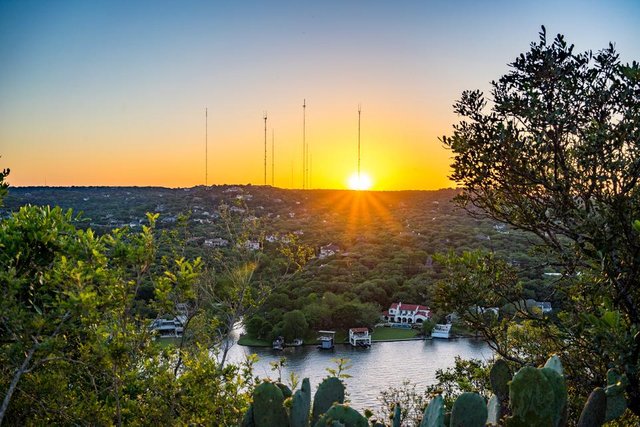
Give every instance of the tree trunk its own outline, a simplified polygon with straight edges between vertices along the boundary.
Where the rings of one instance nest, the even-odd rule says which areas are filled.
[[[0,409],[0,426],[4,418],[5,413],[8,408],[11,398],[15,390],[21,376],[26,371],[31,360],[36,350],[39,345],[35,343],[28,352],[22,364],[16,371],[9,387],[3,401],[2,406]]]

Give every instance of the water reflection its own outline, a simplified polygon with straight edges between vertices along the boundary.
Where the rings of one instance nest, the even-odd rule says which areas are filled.
[[[347,372],[352,377],[345,380],[352,406],[359,410],[378,407],[377,397],[381,391],[392,386],[401,386],[404,380],[408,380],[419,385],[418,389],[434,383],[436,370],[453,366],[455,357],[459,356],[466,359],[472,358],[486,360],[492,357],[492,350],[482,341],[470,339],[455,339],[451,340],[434,340],[374,343],[370,349],[353,348],[347,345],[337,345],[333,351],[319,350],[314,346],[292,347],[279,352],[268,348],[246,347],[235,345],[229,350],[229,361],[234,362],[242,361],[249,353],[257,354],[260,359],[254,367],[254,373],[261,377],[277,378],[277,373],[271,370],[270,362],[277,361],[283,356],[287,358],[287,364],[283,370],[283,378],[287,378],[292,371],[301,378],[308,377],[314,390],[322,379],[328,375],[326,368],[335,366],[332,358],[349,358],[351,367]]]

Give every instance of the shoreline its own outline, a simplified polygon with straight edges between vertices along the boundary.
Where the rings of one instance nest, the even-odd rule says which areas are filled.
[[[372,340],[372,344],[375,343],[393,342],[414,341],[428,341],[435,340],[431,337],[414,337],[412,338],[382,339]],[[437,340],[443,340],[445,341],[457,339],[479,339],[481,338],[469,335],[458,335],[447,339],[443,338],[434,338]],[[236,344],[244,347],[248,347],[269,348],[273,346],[266,344],[246,344],[240,343],[239,339]],[[315,343],[304,343],[299,347],[308,346],[316,346],[319,344]],[[335,344],[349,345],[349,341],[345,341]],[[285,348],[293,348],[297,346],[285,346]]]

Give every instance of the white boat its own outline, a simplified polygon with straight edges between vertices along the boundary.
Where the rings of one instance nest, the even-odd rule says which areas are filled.
[[[450,337],[451,324],[436,324],[433,329],[431,333],[431,337],[434,338],[440,338],[449,339]]]

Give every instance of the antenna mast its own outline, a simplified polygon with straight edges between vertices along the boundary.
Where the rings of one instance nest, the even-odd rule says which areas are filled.
[[[274,158],[275,160],[274,151],[274,131],[272,127],[272,129],[272,170],[272,176],[271,185],[274,186],[274,165],[275,163]]]
[[[208,109],[209,108],[205,107],[205,186],[208,186]]]
[[[306,168],[307,156],[306,149],[307,151],[306,140],[306,99],[303,99],[303,166],[302,164],[303,172],[303,183],[302,188],[305,189],[306,187]]]
[[[264,185],[268,184],[267,183],[267,114],[265,111],[264,116]]]
[[[358,182],[362,182],[360,180],[360,165],[361,161],[360,154],[360,150],[361,142],[360,138],[361,112],[361,107],[359,103],[358,105],[358,170]]]

